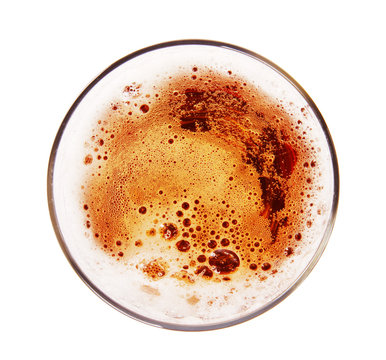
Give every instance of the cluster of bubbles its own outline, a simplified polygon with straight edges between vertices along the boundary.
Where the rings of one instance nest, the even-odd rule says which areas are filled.
[[[129,258],[135,249],[166,248],[175,255],[173,261],[179,264],[184,279],[202,278],[208,280],[230,281],[237,274],[248,277],[276,273],[285,259],[292,257],[303,238],[303,228],[312,226],[311,212],[313,192],[317,176],[316,150],[307,137],[307,129],[303,129],[301,120],[294,121],[282,106],[258,93],[256,89],[227,71],[226,75],[193,66],[191,74],[170,78],[152,95],[141,96],[139,84],[127,86],[123,92],[132,96],[129,100],[117,101],[99,122],[89,144],[90,152],[84,156],[84,164],[92,168],[84,186],[84,209],[86,213],[86,226],[103,250],[119,261]],[[176,175],[172,180],[167,175],[175,175],[178,167],[186,173],[204,176],[203,168],[211,162],[200,163],[202,158],[198,155],[196,163],[189,163],[195,151],[199,152],[203,140],[212,148],[236,152],[239,163],[233,164],[231,174],[209,171],[208,183],[217,183],[221,193],[207,194],[204,189],[189,190]],[[171,265],[163,257],[149,259],[137,267],[154,280],[167,276]],[[198,146],[187,151],[184,142],[194,143],[196,138]],[[143,176],[145,169],[151,168],[148,179]],[[240,183],[252,184],[247,192]],[[189,186],[193,188],[203,184],[192,181]],[[151,178],[152,170],[159,176]],[[124,163],[126,154],[130,164]]]

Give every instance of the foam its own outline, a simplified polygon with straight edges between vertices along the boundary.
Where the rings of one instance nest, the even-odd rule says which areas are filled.
[[[67,127],[58,150],[54,181],[55,198],[60,226],[72,256],[94,285],[125,308],[156,320],[184,324],[205,324],[233,320],[257,310],[280,295],[299,277],[315,254],[327,224],[332,200],[332,169],[325,138],[311,111],[302,99],[288,99],[288,94],[280,91],[281,98],[272,97],[276,87],[259,89],[254,80],[246,81],[242,69],[249,69],[232,61],[232,74],[228,64],[207,67],[201,63],[196,59],[180,58],[179,69],[172,63],[169,69],[133,77],[127,67],[88,94],[95,107],[86,102],[80,104]],[[208,261],[216,249],[227,249],[237,254],[241,262],[234,271],[219,273]],[[266,157],[258,152],[269,124],[274,131]],[[261,160],[276,172],[272,175],[264,168],[257,176],[277,180],[267,183],[255,176]],[[286,190],[285,205],[290,210],[281,210],[281,187]],[[179,251],[176,243],[183,240],[190,243],[187,250]],[[206,272],[197,273],[198,266],[207,266],[213,274],[205,277]],[[199,93],[211,89],[209,98],[201,99]],[[170,237],[166,237],[164,229],[171,224],[176,228],[170,227]],[[229,239],[229,246],[220,245],[223,238]],[[206,258],[201,264],[197,259],[200,255]],[[209,241],[216,241],[215,247],[208,246]],[[268,270],[261,269],[267,262],[270,266]],[[251,271],[250,264],[256,264],[257,268]]]

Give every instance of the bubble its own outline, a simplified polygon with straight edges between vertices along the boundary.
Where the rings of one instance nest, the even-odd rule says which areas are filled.
[[[163,238],[167,240],[171,240],[177,237],[178,233],[178,231],[177,226],[171,223],[165,223],[163,224],[162,225],[160,231]]]
[[[196,274],[200,275],[204,277],[211,278],[213,277],[213,272],[209,267],[205,266],[200,266],[196,268],[195,274]]]
[[[218,243],[214,240],[210,240],[207,244],[208,247],[212,249],[216,248],[217,244]]]
[[[146,234],[149,236],[155,236],[156,234],[156,230],[154,228],[152,228],[148,230],[147,229]]]
[[[89,154],[85,156],[84,160],[84,164],[87,165],[91,164],[93,160],[93,158],[91,154]]]
[[[229,246],[230,242],[229,239],[225,238],[224,237],[221,241],[221,245],[225,247]]]
[[[147,113],[149,110],[149,106],[146,104],[144,104],[140,106],[140,110],[144,113]]]
[[[139,211],[140,214],[146,214],[147,210],[146,207],[142,206],[141,206],[138,211]]]
[[[209,264],[214,267],[219,274],[228,274],[236,270],[236,268],[240,265],[240,261],[238,256],[233,251],[225,249],[220,249],[214,251],[209,258]]]
[[[191,224],[191,220],[189,218],[185,218],[183,221],[183,225],[186,227],[189,227]]]
[[[190,209],[189,208],[189,203],[185,202],[182,204],[182,208],[186,210]]]
[[[267,271],[271,268],[271,264],[267,263],[263,263],[261,267],[263,269],[261,270]]]
[[[190,245],[189,241],[183,240],[181,240],[176,243],[176,245],[177,249],[182,252],[185,252],[189,250],[191,246]]]

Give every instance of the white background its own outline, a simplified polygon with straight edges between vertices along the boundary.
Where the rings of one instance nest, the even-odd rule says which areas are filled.
[[[0,271],[0,359],[100,359],[104,358],[175,359],[354,359],[358,358],[385,359],[386,317],[385,275],[386,239],[385,231],[386,77],[386,24],[382,1],[200,1],[37,1],[1,1],[0,16],[0,34],[2,54],[0,58],[1,180],[0,232],[1,246]],[[340,203],[336,225],[326,250],[313,272],[289,298],[262,316],[231,328],[209,332],[187,333],[158,329],[125,317],[97,298],[74,273],[61,251],[50,222],[46,198],[46,173],[49,155],[55,135],[66,112],[86,85],[114,61],[138,49],[161,42],[185,38],[203,38],[236,44],[261,54],[283,68],[301,84],[314,100],[326,120],[335,143],[340,167],[341,183]]]

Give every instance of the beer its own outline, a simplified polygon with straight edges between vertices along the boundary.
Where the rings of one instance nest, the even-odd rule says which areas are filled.
[[[238,71],[238,66],[218,67],[193,61],[158,75],[153,82],[127,82],[105,103],[84,134],[83,150],[78,153],[79,188],[77,205],[80,209],[83,238],[89,248],[76,244],[82,249],[79,257],[88,259],[84,266],[97,275],[93,282],[118,304],[136,313],[161,322],[192,325],[231,321],[249,314],[281,294],[304,268],[319,245],[315,237],[325,226],[329,208],[323,199],[331,190],[326,184],[326,162],[312,120],[312,114],[306,106],[298,108],[270,95]]]

